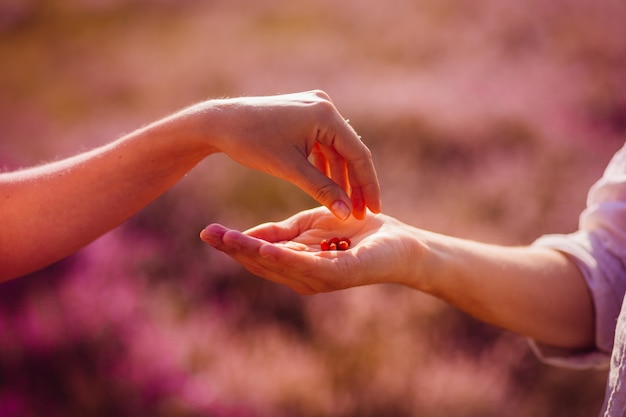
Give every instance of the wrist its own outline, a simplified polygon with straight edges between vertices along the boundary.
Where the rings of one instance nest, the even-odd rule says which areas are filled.
[[[226,136],[229,122],[228,117],[229,111],[226,110],[225,100],[210,100],[195,104],[183,109],[156,123],[154,127],[163,131],[167,136],[175,138],[178,143],[197,153],[203,158],[217,152],[223,152],[221,144]]]
[[[446,274],[444,269],[452,264],[448,259],[445,242],[442,242],[443,236],[432,232],[410,227],[407,241],[409,249],[409,267],[404,278],[403,284],[420,291],[426,293],[436,296],[439,292],[438,288],[442,286],[442,281]]]

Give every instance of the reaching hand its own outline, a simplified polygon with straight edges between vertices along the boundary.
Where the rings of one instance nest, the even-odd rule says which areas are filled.
[[[254,274],[274,282],[285,285],[302,294],[312,294],[383,282],[403,282],[415,272],[410,263],[420,254],[413,251],[421,245],[409,245],[416,240],[411,238],[406,225],[386,215],[367,213],[363,220],[349,219],[345,221],[340,220],[321,207],[301,212],[281,222],[262,224],[243,233],[215,224],[210,225],[202,231],[201,238],[217,249],[227,254]],[[345,251],[321,251],[320,241],[334,236],[347,237],[351,240],[351,247]]]
[[[370,151],[347,122],[339,113],[327,95],[320,91],[265,97],[249,97],[212,101],[207,108],[201,105],[191,109],[190,114],[217,114],[225,123],[219,125],[214,146],[242,165],[273,175],[293,183],[309,194],[321,204],[329,208],[338,218],[345,219],[351,213],[357,218],[364,218],[367,207],[374,212],[380,212],[380,189]],[[216,131],[216,126],[202,126],[200,131]]]

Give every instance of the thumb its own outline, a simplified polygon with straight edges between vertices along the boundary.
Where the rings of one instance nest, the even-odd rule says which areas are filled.
[[[318,202],[326,207],[338,218],[342,220],[346,220],[352,212],[352,203],[350,198],[343,188],[321,172],[311,164],[304,164],[299,167],[295,174],[296,178],[292,177],[288,179],[308,194]]]

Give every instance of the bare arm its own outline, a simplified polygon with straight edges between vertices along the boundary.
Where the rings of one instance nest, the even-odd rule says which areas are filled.
[[[143,129],[103,147],[64,160],[34,168],[0,175],[0,191],[2,198],[0,217],[4,226],[0,232],[0,279],[5,280],[35,270],[68,255],[124,221],[161,194],[203,158],[211,152],[211,148],[179,136],[176,141],[171,139],[173,126],[166,124],[160,124]]]
[[[438,297],[481,320],[532,338],[543,343],[561,347],[586,349],[594,347],[594,314],[591,296],[580,271],[566,255],[552,249],[529,247],[508,247],[484,244],[451,237],[417,231],[422,237],[428,265],[420,275],[414,275],[408,284]]]
[[[366,206],[375,211],[380,210],[379,186],[369,150],[337,111],[326,94],[318,91],[288,95],[207,101],[185,109],[100,148],[63,160],[33,168],[0,174],[0,281],[22,275],[62,258],[124,221],[164,192],[204,158],[215,152],[223,152],[244,165],[292,182],[343,219],[351,213],[357,217],[364,217]],[[315,164],[310,163],[308,157],[315,155]]]
[[[339,222],[323,208],[299,213],[283,222],[264,224],[243,233],[227,229],[220,225],[209,225],[200,236],[211,245],[231,256],[254,274],[287,286],[303,294],[309,294],[377,283],[399,283],[434,295],[481,320],[551,345],[576,349],[592,348],[594,344],[594,315],[591,299],[579,270],[562,254],[553,250],[530,247],[506,247],[479,243],[425,231],[400,222],[388,216],[369,214],[364,222],[351,221]],[[348,236],[352,241],[352,247],[346,251],[320,251],[320,240],[335,235]]]

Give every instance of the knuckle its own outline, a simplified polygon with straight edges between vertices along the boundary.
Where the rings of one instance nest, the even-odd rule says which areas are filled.
[[[315,89],[310,92],[319,98],[330,101],[330,96],[324,91],[320,89]]]
[[[329,118],[340,117],[334,105],[329,98],[325,97],[321,97],[320,96],[321,100],[315,102],[315,107],[322,119]]]
[[[374,163],[371,151],[364,145],[357,148],[356,150],[346,162],[348,166],[348,170],[362,180],[371,177],[376,177]]]
[[[338,187],[336,184],[328,182],[321,184],[316,186],[312,191],[312,196],[317,200],[321,202],[328,201],[333,201],[336,193],[336,187]]]

